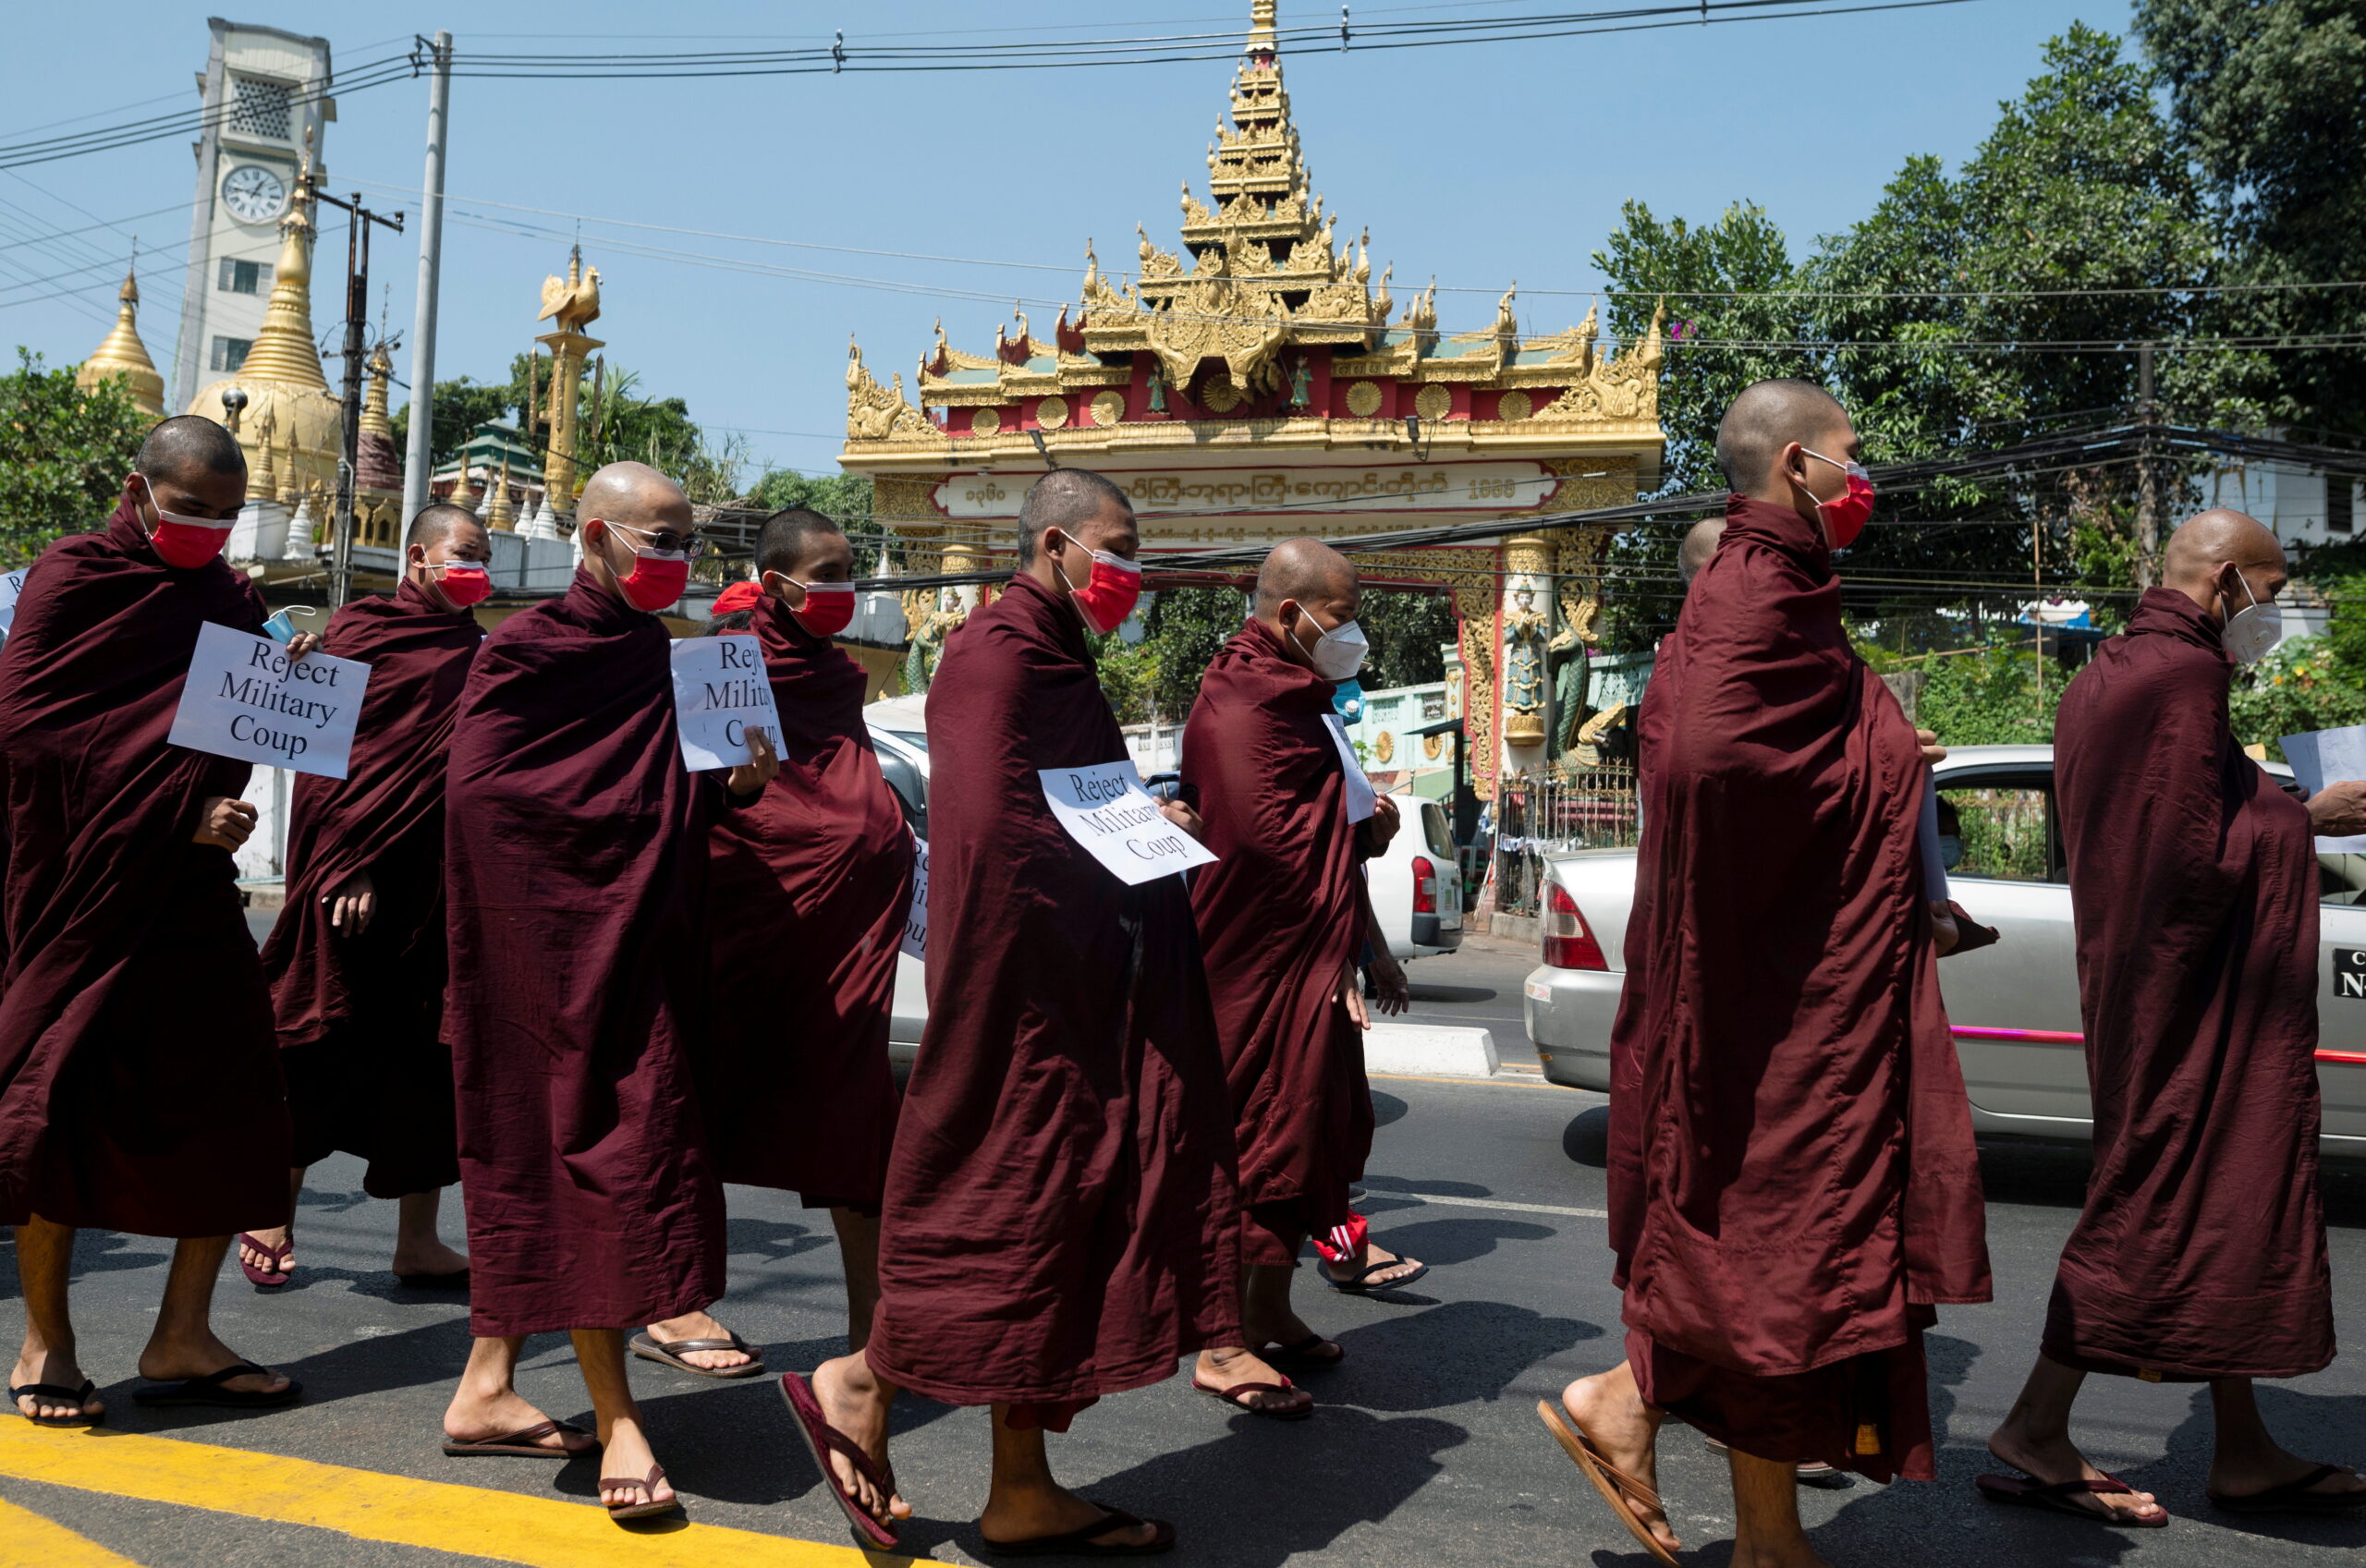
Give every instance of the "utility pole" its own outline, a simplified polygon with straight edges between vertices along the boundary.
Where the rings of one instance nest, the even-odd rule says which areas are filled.
[[[331,612],[346,603],[350,595],[354,495],[367,325],[369,245],[371,225],[382,225],[400,234],[405,214],[383,215],[364,208],[360,191],[346,200],[314,189],[308,195],[347,211],[349,216],[340,446],[328,599]]]
[[[2138,559],[2136,563],[2136,583],[2140,592],[2156,585],[2160,559],[2161,501],[2156,463],[2156,446],[2160,417],[2153,388],[2153,346],[2148,342],[2139,346]]]
[[[402,522],[404,526],[429,503],[433,442],[433,406],[448,103],[453,51],[451,32],[440,30],[434,36],[422,197],[422,220],[415,318],[411,342],[411,410],[408,434]]]

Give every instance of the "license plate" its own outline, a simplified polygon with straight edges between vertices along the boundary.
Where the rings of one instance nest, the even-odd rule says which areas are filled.
[[[1552,998],[1552,988],[1548,982],[1530,980],[1524,983],[1524,992],[1530,999],[1541,1002],[1549,1002]]]

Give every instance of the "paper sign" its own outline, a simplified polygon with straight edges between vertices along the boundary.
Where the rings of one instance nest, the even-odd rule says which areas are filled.
[[[2282,737],[2280,744],[2298,781],[2311,796],[2332,783],[2366,779],[2366,724]],[[2316,838],[2316,851],[2321,854],[2366,854],[2366,835],[2346,838]]]
[[[1336,713],[1325,714],[1326,723],[1342,760],[1346,787],[1347,816],[1350,824],[1360,823],[1372,817],[1375,810],[1375,792],[1346,734],[1343,722]]]
[[[174,745],[260,764],[341,779],[347,777],[350,749],[370,671],[367,663],[315,652],[299,661],[271,639],[208,622],[201,626],[188,679],[167,738]]]
[[[1098,765],[1038,771],[1046,800],[1061,826],[1107,869],[1128,884],[1138,884],[1216,860],[1200,843],[1168,820],[1144,789],[1133,761],[1125,760]]]
[[[15,608],[19,598],[30,568],[25,567],[0,576],[0,642],[4,642],[6,635],[12,628]]]
[[[679,639],[672,645],[672,667],[679,743],[688,771],[702,772],[750,762],[753,755],[744,734],[750,725],[764,728],[777,750],[780,723],[759,639],[752,634],[737,633]]]
[[[900,946],[900,953],[925,963],[926,958],[927,925],[927,892],[929,869],[929,848],[926,841],[914,835],[916,852],[911,893],[905,929]]]

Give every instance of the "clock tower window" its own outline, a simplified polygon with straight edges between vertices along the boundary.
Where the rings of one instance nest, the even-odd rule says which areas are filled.
[[[291,88],[287,84],[241,76],[233,78],[234,99],[228,128],[233,133],[285,142],[291,140]]]
[[[258,295],[273,280],[274,269],[270,263],[256,261],[238,260],[226,257],[219,259],[218,290],[247,295]]]

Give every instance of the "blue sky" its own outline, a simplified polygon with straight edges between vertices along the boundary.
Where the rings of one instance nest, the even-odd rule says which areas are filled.
[[[879,373],[911,370],[940,314],[955,345],[985,352],[1013,297],[1074,299],[1088,236],[1109,265],[1130,264],[1135,224],[1172,249],[1180,179],[1205,194],[1204,144],[1226,101],[1229,65],[1201,63],[1042,73],[806,76],[662,82],[456,81],[438,374],[497,377],[532,337],[541,278],[563,267],[579,213],[587,260],[602,268],[609,362],[638,371],[643,393],[682,395],[701,422],[745,432],[754,466],[830,471],[843,428],[845,348],[852,333]],[[1909,154],[1964,158],[2039,66],[2043,43],[2075,18],[2121,30],[2124,6],[2077,8],[2061,0],[1976,0],[1933,8],[1470,46],[1286,56],[1285,70],[1308,162],[1344,233],[1369,225],[1374,268],[1394,261],[1398,300],[1435,274],[1447,331],[1479,328],[1515,278],[1524,326],[1548,332],[1576,322],[1601,279],[1590,262],[1629,197],[1693,220],[1755,200],[1793,237],[1795,252],[1861,215]],[[342,69],[442,27],[485,51],[761,48],[899,35],[1044,37],[1245,27],[1249,0],[1140,0],[1124,6],[1060,3],[983,8],[947,0],[458,6],[398,1],[365,6],[238,5],[235,18],[330,37]],[[161,366],[172,348],[193,173],[183,140],[0,173],[0,343],[78,361],[106,331],[131,234],[144,251],[142,334]],[[210,6],[118,2],[17,7],[0,90],[0,143],[194,106]],[[327,150],[333,187],[415,210],[427,98],[423,80],[346,94]],[[411,322],[416,242],[381,239],[372,287],[400,330]],[[1538,0],[1393,4],[1354,9],[1387,20],[1566,9]],[[625,250],[618,243],[869,280],[856,284],[762,275]],[[342,217],[323,211],[323,280],[343,258]],[[963,259],[946,261],[804,249],[753,239]],[[1334,19],[1336,7],[1282,1],[1282,20]],[[336,289],[315,287],[315,325],[327,332]],[[1040,333],[1056,310],[1030,306]]]

